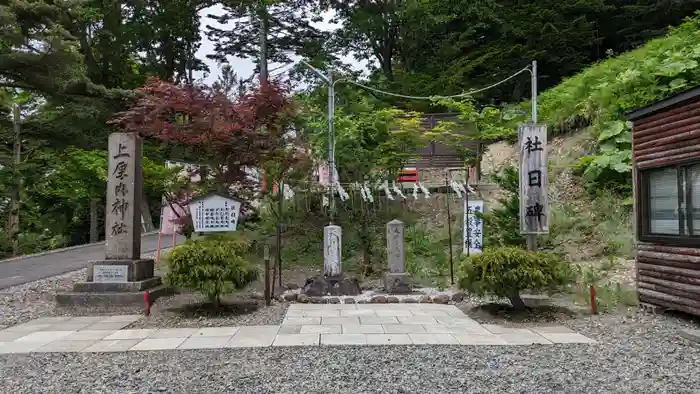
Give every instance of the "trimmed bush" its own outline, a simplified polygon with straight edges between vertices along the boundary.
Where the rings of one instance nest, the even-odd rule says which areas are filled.
[[[517,247],[500,247],[486,250],[481,253],[467,257],[460,268],[459,287],[464,290],[479,296],[487,295],[508,298],[515,308],[524,310],[525,306],[520,296],[522,291],[543,292],[554,292],[562,290],[574,282],[575,277],[569,265],[559,257],[551,253],[537,252],[530,252]]]
[[[218,308],[221,296],[246,286],[258,278],[258,271],[248,260],[250,244],[247,240],[239,236],[216,236],[208,238],[188,241],[174,248],[168,257],[168,271],[165,277],[165,282],[170,286],[195,290],[208,297],[211,302]]]

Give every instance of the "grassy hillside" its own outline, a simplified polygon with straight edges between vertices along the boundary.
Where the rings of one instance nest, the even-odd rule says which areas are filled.
[[[653,103],[693,87],[700,85],[700,13],[668,33],[665,37],[653,40],[638,49],[612,57],[589,67],[582,72],[565,80],[557,86],[542,93],[539,97],[539,111],[541,119],[551,126],[551,135],[555,136],[586,128],[591,132],[592,143],[586,147],[585,155],[573,164],[577,173],[581,175],[590,190],[611,189],[629,197],[631,193],[631,135],[630,124],[625,121],[625,114],[630,111]]]
[[[549,235],[539,237],[540,246],[563,253],[582,270],[581,288],[584,295],[587,284],[597,284],[613,304],[633,302],[633,293],[629,290],[633,284],[633,242],[631,202],[631,126],[625,119],[626,113],[684,91],[700,84],[700,13],[668,33],[665,37],[656,39],[637,49],[620,55],[613,54],[608,58],[563,81],[559,85],[540,94],[538,104],[540,119],[549,125],[551,141],[549,154],[550,164],[550,199],[552,212]],[[485,172],[498,173],[503,166],[516,164],[518,159],[515,147],[503,142],[491,145],[484,158],[483,165]],[[505,133],[505,140],[513,140],[514,128],[509,128]],[[503,231],[503,228],[487,228],[485,232]],[[522,103],[523,110],[529,108],[530,102]]]

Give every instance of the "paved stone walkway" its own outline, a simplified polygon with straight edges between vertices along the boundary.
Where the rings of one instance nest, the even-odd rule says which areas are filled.
[[[563,326],[541,326],[528,329],[479,324],[452,305],[424,304],[293,304],[289,308],[282,325],[260,326],[153,329],[123,329],[141,317],[137,315],[121,316],[47,317],[38,319],[0,331],[0,354],[40,352],[99,352],[282,346],[365,345],[426,345],[430,344],[455,345],[520,345],[564,343],[594,343],[596,342]]]

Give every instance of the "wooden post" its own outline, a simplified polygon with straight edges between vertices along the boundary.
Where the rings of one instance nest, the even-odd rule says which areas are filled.
[[[598,313],[597,302],[597,295],[595,287],[591,284],[589,288],[590,293],[591,311],[592,314],[596,314]]]
[[[266,306],[270,306],[271,304],[272,293],[271,289],[270,266],[270,260],[269,245],[265,244],[264,247],[264,270],[265,274],[264,283],[265,288],[264,289],[264,294]]]

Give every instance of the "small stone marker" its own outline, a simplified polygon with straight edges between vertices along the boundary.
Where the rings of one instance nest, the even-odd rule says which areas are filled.
[[[325,227],[324,228],[324,275],[328,277],[335,277],[341,275],[341,258],[342,236],[342,230],[340,226],[334,225],[330,225]]]
[[[150,259],[141,259],[141,223],[142,169],[141,165],[142,149],[142,141],[137,133],[114,133],[109,136],[109,156],[105,229],[105,260],[90,262],[87,268],[87,277],[85,282],[74,283],[73,293],[57,293],[56,300],[59,304],[68,305],[104,304],[113,305],[143,304],[143,291],[161,285],[161,277],[154,277],[154,261]],[[163,286],[149,291],[153,300],[168,291]]]
[[[387,224],[387,252],[389,271],[385,277],[384,284],[385,290],[391,293],[410,293],[411,289],[405,271],[405,249],[404,240],[405,226],[403,222],[396,219]]]
[[[404,223],[396,219],[391,221],[387,225],[387,247],[389,272],[393,274],[405,274],[405,261],[404,238]]]

